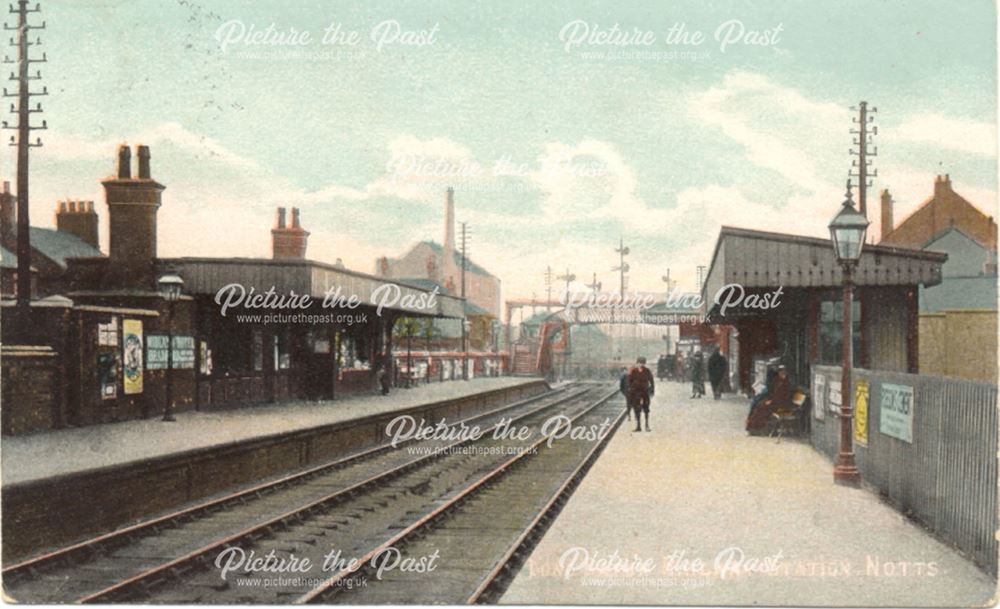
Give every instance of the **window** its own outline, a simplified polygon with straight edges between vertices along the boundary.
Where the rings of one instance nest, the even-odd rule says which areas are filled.
[[[273,338],[274,360],[274,368],[276,371],[290,369],[290,354],[288,346],[289,342],[289,337],[286,330],[276,333]]]
[[[831,365],[838,365],[842,364],[843,306],[842,298],[831,295],[824,298],[820,307],[819,332],[819,363]],[[853,360],[856,366],[859,360],[861,341],[861,319],[860,302],[855,298],[852,304],[852,336]]]
[[[253,370],[256,371],[263,371],[263,366],[264,355],[263,346],[263,336],[262,331],[258,328],[254,328],[252,331],[251,354]]]

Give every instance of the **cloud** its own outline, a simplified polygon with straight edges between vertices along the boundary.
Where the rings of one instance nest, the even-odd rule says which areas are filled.
[[[828,173],[821,168],[822,160],[829,159],[829,154],[817,154],[817,141],[830,148],[836,148],[836,154],[844,154],[833,143],[843,138],[850,120],[848,110],[830,102],[810,100],[794,89],[784,87],[758,74],[739,71],[726,74],[721,83],[689,98],[688,111],[696,121],[720,129],[724,135],[744,147],[746,159],[753,166],[774,171],[791,184],[807,191],[818,192],[827,185],[821,176]]]
[[[994,157],[997,153],[997,129],[995,124],[953,118],[933,113],[913,115],[910,119],[894,128],[894,135],[904,140],[923,143],[931,143],[940,148],[989,157]]]
[[[531,180],[543,195],[542,212],[549,222],[587,219],[616,220],[635,232],[650,233],[661,229],[667,217],[663,210],[650,207],[636,192],[638,181],[635,171],[625,160],[618,148],[613,143],[586,138],[574,146],[560,142],[548,142],[538,160],[538,169],[530,175]]]

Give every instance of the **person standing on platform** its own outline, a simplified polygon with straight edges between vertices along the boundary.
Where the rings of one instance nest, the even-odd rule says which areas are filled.
[[[627,420],[631,421],[631,413],[632,405],[629,399],[628,384],[628,369],[625,367],[621,367],[619,374],[619,390],[626,399],[626,408]]]
[[[701,351],[697,351],[691,359],[690,364],[691,369],[690,373],[690,377],[692,384],[692,399],[703,397],[705,395],[704,376],[704,360]]]
[[[708,373],[709,379],[713,392],[713,396],[716,401],[721,398],[723,382],[727,375],[728,369],[728,363],[725,357],[721,353],[720,349],[716,348],[708,361]]]
[[[392,371],[393,363],[391,354],[386,354],[383,358],[382,364],[378,372],[379,382],[382,395],[388,395],[390,392],[392,377]]]
[[[652,372],[645,366],[646,362],[645,357],[639,357],[635,366],[627,374],[628,401],[635,410],[636,418],[636,427],[634,431],[641,432],[641,415],[645,412],[646,431],[650,432],[650,428],[648,419],[649,415],[650,397],[655,393],[654,377]]]

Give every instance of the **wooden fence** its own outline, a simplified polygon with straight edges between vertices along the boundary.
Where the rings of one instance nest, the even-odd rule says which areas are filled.
[[[856,419],[854,426],[856,462],[864,480],[875,487],[891,502],[961,550],[995,577],[997,572],[997,466],[998,432],[997,385],[936,376],[854,369],[851,376]],[[814,365],[811,382],[813,404],[811,439],[816,448],[833,459],[838,450],[840,389],[841,368]]]

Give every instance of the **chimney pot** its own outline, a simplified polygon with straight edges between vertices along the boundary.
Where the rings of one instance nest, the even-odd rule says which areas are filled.
[[[278,207],[276,215],[276,228],[283,229],[285,228],[286,220],[286,211],[284,207]]]
[[[59,201],[58,204],[58,213],[62,213],[66,212],[67,206],[65,201]]]
[[[298,207],[292,207],[292,222],[291,227],[297,229],[301,229],[299,211]]]
[[[123,144],[119,146],[118,153],[118,158],[117,177],[120,179],[131,179],[131,150],[127,144]]]
[[[150,166],[150,151],[149,146],[143,145],[139,145],[137,148],[138,164],[138,179],[151,179]]]

